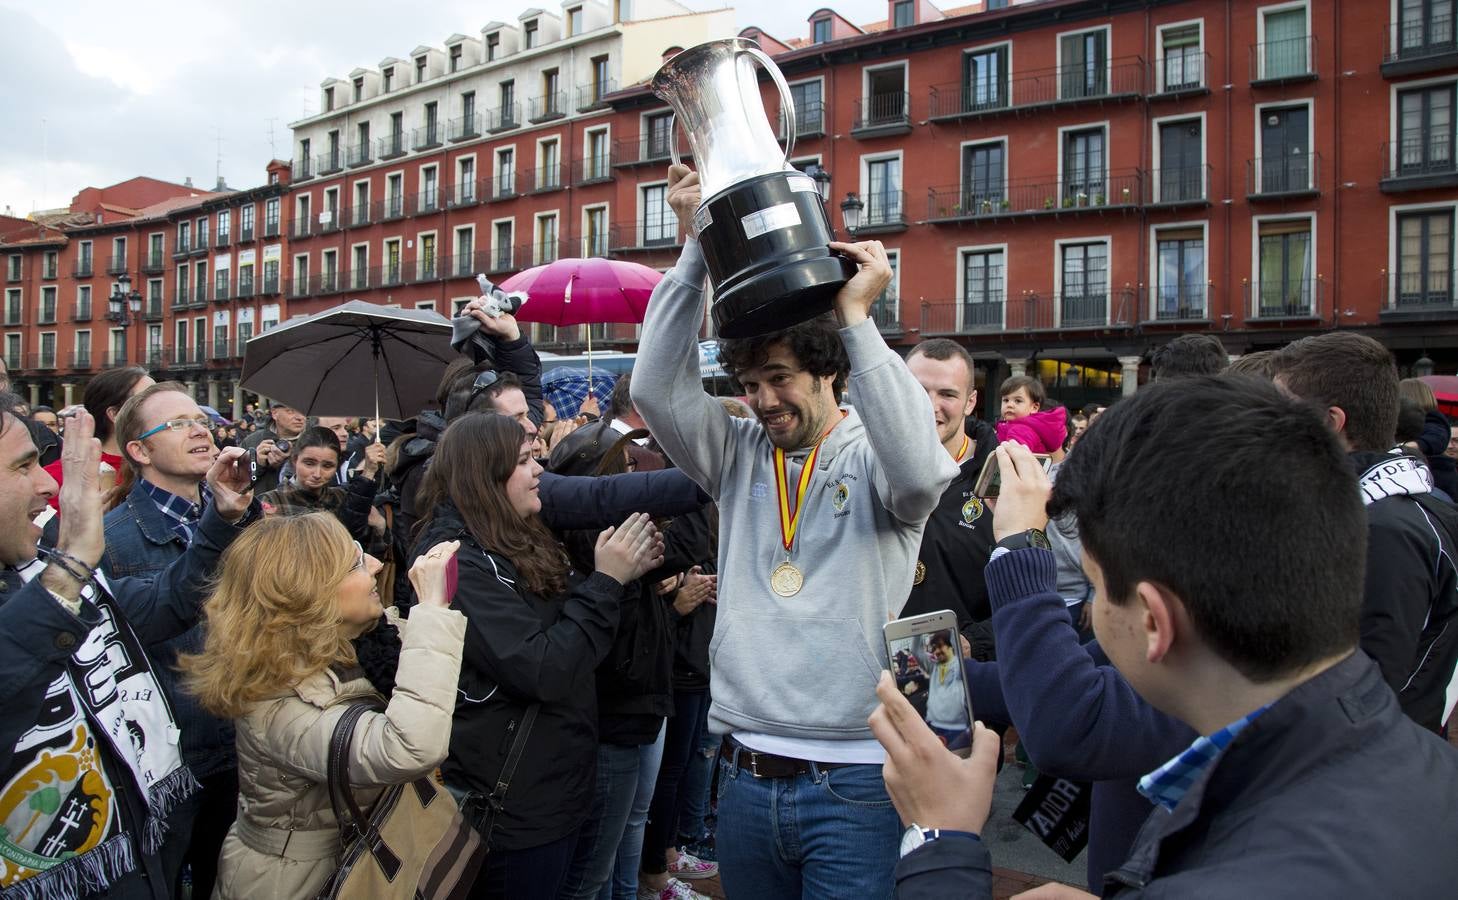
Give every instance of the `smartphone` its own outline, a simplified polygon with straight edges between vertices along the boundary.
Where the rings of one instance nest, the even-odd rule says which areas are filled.
[[[256,448],[248,448],[245,456],[235,460],[234,465],[241,469],[246,469],[249,479],[250,484],[256,484],[259,479],[259,468],[257,452]]]
[[[888,660],[898,688],[941,741],[958,756],[967,757],[971,751],[973,716],[970,688],[967,682],[956,616],[950,609],[890,621],[883,628]]]
[[[1000,469],[997,455],[993,453],[988,456],[973,488],[973,495],[985,499],[998,497],[1000,493]],[[1052,464],[1052,457],[1047,454],[1033,454],[1034,458],[1039,462],[1044,472],[1048,472]]]

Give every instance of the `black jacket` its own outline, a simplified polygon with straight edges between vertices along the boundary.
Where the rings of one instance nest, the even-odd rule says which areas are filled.
[[[1409,717],[1434,732],[1440,727],[1445,692],[1458,660],[1458,547],[1454,540],[1458,522],[1458,512],[1430,495],[1392,495],[1367,503],[1368,521],[1367,569],[1361,620],[1361,648],[1375,660]],[[1377,453],[1353,453],[1350,457],[1360,477],[1394,457]]]
[[[458,588],[452,604],[468,621],[449,755],[441,767],[448,785],[489,795],[499,775],[524,711],[533,701],[541,705],[501,813],[497,816],[490,846],[504,851],[544,845],[572,833],[587,817],[594,789],[598,739],[595,669],[609,651],[618,617],[623,586],[605,574],[571,575],[569,591],[548,599],[530,593],[509,560],[483,549],[467,531],[457,511],[448,501],[427,527],[415,555],[438,542],[460,539]]]
[[[1126,862],[1105,877],[1104,896],[1123,898],[1292,898],[1430,898],[1451,896],[1458,879],[1458,821],[1452,809],[1458,793],[1458,755],[1440,739],[1405,718],[1373,661],[1359,650],[1285,696],[1249,725],[1196,781],[1172,813],[1157,808],[1148,818]],[[935,841],[905,857],[897,866],[898,900],[991,897],[990,861],[983,845],[965,841]]]
[[[962,463],[958,474],[949,485],[927,521],[912,590],[901,613],[903,617],[946,609],[956,613],[960,630],[972,646],[972,658],[982,661],[995,659],[991,620],[992,613],[983,572],[995,543],[992,526],[992,510],[982,499],[974,496],[973,489],[982,467],[997,444],[995,429],[980,421],[975,451]]]
[[[707,691],[709,687],[709,648],[716,620],[716,604],[704,602],[687,616],[680,615],[669,601],[667,610],[673,633],[673,686],[676,691]],[[664,574],[671,574],[699,566],[705,575],[717,573],[717,534],[714,525],[718,513],[711,506],[675,518],[664,528],[665,556]],[[646,577],[651,581],[659,573],[653,573]]]

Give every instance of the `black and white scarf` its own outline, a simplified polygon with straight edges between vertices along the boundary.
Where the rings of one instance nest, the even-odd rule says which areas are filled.
[[[1432,492],[1432,475],[1424,462],[1406,453],[1400,448],[1394,448],[1359,473],[1359,486],[1362,492],[1364,506],[1391,496],[1426,494]]]
[[[147,654],[118,608],[102,575],[94,572],[95,584],[83,587],[83,596],[100,610],[101,620],[76,647],[63,673],[50,684],[37,723],[19,738],[0,778],[0,900],[56,900],[107,890],[111,884],[140,865],[136,852],[155,854],[164,840],[169,812],[199,786],[179,754],[179,733],[169,703],[152,672]],[[145,796],[146,814],[144,822],[128,821],[123,791]],[[46,564],[39,559],[18,572],[26,583],[38,576]]]

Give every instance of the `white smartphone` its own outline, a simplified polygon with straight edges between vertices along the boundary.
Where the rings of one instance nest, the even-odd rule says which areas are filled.
[[[883,628],[889,663],[898,688],[947,747],[959,756],[968,757],[971,751],[973,714],[970,690],[967,680],[956,616],[952,611],[944,610],[890,621]]]

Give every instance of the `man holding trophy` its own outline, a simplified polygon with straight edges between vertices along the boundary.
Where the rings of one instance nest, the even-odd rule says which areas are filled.
[[[718,622],[711,647],[711,729],[723,734],[717,843],[723,886],[731,898],[844,896],[848,884],[866,898],[890,898],[901,827],[882,780],[883,753],[867,726],[879,673],[887,666],[881,630],[910,591],[924,524],[957,469],[940,445],[927,396],[868,315],[893,274],[880,242],[831,242],[822,200],[799,185],[762,114],[749,127],[771,144],[774,156],[745,182],[710,186],[710,172],[747,168],[743,159],[715,162],[711,140],[723,138],[723,121],[694,122],[694,115],[743,116],[744,103],[702,86],[729,67],[760,53],[747,41],[723,41],[684,51],[654,81],[684,122],[701,172],[676,164],[669,169],[668,201],[689,236],[678,262],[650,299],[632,385],[633,402],[670,458],[720,503]],[[696,343],[703,320],[705,275],[715,280],[722,365],[742,386],[757,419],[733,419],[701,388]],[[851,408],[841,409],[837,399],[848,378]],[[701,79],[696,97],[684,99],[691,76]]]

